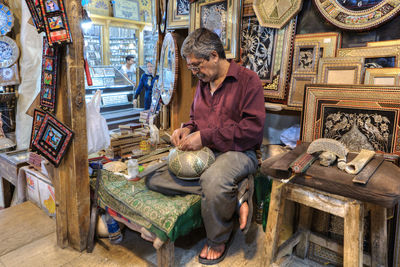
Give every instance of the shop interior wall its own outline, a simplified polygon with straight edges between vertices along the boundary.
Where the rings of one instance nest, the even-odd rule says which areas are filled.
[[[296,32],[298,34],[325,32],[340,32],[342,36],[342,48],[365,46],[367,42],[400,39],[400,15],[378,28],[362,32],[348,31],[344,31],[334,26],[325,20],[314,5],[312,0],[304,0],[302,9],[298,16]],[[291,111],[271,112],[267,111],[267,113],[264,130],[264,144],[281,144],[280,136],[283,131],[293,125],[300,124],[301,112]]]

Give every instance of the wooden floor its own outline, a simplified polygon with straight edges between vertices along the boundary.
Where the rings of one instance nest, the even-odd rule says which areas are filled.
[[[29,201],[25,203],[0,211],[0,267],[7,267],[16,266],[20,267],[51,266],[94,266],[156,266],[156,252],[151,243],[141,239],[139,234],[129,230],[124,230],[124,241],[119,245],[111,245],[107,239],[102,239],[101,243],[97,243],[92,254],[84,252],[80,253],[70,248],[62,249],[56,245],[55,220],[50,218],[41,210]],[[218,265],[223,267],[242,266],[263,266],[263,250],[264,234],[261,227],[254,224],[250,230],[248,235],[244,236],[240,231],[236,233],[233,243],[230,248],[226,259]],[[191,232],[190,238],[186,237],[179,239],[175,242],[175,266],[202,266],[198,263],[197,256],[204,243],[204,231]],[[321,266],[290,257],[280,266]]]

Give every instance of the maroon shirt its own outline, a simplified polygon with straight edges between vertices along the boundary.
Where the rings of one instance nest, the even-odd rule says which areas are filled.
[[[194,99],[191,108],[190,121],[182,126],[189,128],[191,132],[200,131],[202,145],[221,152],[232,151],[244,151],[252,149],[259,149],[263,138],[263,131],[265,116],[264,98],[262,85],[260,80],[256,73],[231,61],[229,69],[225,79],[211,96],[209,83],[198,82]]]

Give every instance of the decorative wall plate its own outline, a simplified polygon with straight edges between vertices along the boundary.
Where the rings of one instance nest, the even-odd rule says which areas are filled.
[[[355,1],[339,0],[314,0],[314,2],[321,14],[332,24],[340,28],[350,30],[366,30],[380,25],[395,16],[400,11],[400,1],[388,0],[359,0]]]
[[[19,49],[15,41],[12,39],[6,36],[0,36],[0,68],[8,67],[15,63],[17,60],[19,56]]]
[[[13,26],[14,19],[13,16],[12,12],[10,11],[8,7],[3,4],[0,3],[0,35],[4,35],[11,31],[11,29]]]
[[[270,1],[260,0],[254,0],[253,5],[253,9],[256,14],[260,24],[265,27],[277,28],[279,29],[286,25],[302,8],[302,0],[274,0]]]
[[[367,149],[400,155],[400,128],[399,124],[400,118],[400,87],[382,86],[354,85],[320,85],[307,85],[305,91],[305,97],[302,117],[301,136],[301,140],[305,142],[310,142],[319,138],[329,138],[338,140],[345,144],[350,151],[360,151],[362,148]]]
[[[19,75],[18,70],[18,64],[16,63],[15,62],[12,66],[3,68],[0,68],[0,86],[2,86],[15,85],[20,83]]]
[[[73,135],[74,133],[66,126],[59,121],[54,117],[47,113],[46,113],[39,130],[33,143],[33,147],[53,164],[57,167],[60,163],[62,159],[66,152],[69,145],[72,141]]]
[[[165,36],[162,46],[160,57],[160,93],[162,101],[165,106],[169,104],[177,85],[178,71],[179,61],[179,57],[177,44],[175,38],[172,33],[168,32]]]

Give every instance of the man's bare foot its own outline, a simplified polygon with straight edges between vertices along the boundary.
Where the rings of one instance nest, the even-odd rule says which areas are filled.
[[[212,248],[213,247],[208,247],[208,246],[206,243],[200,254],[200,255],[201,258],[205,258],[211,260],[218,259],[223,253],[225,249],[225,244],[222,244]]]
[[[240,229],[242,230],[246,227],[248,214],[249,214],[249,207],[247,202],[245,202],[240,206],[239,215],[239,219]]]

